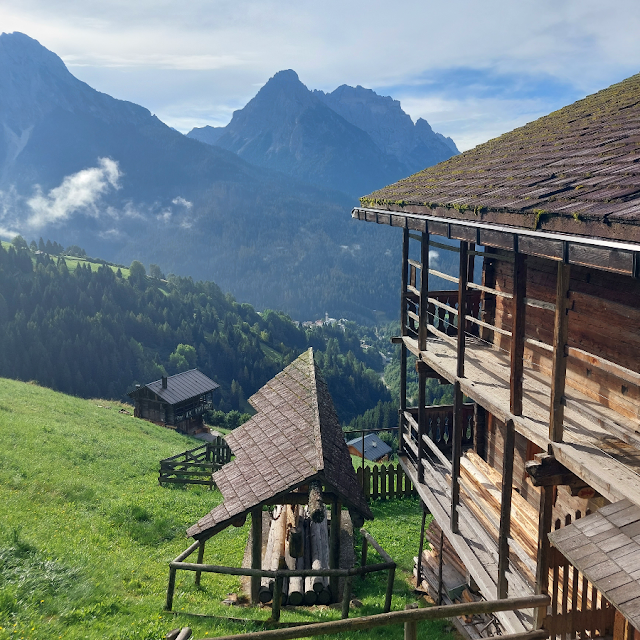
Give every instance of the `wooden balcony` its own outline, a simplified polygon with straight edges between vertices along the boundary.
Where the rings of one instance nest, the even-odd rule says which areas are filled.
[[[510,408],[510,356],[475,337],[466,337],[464,378],[457,376],[456,347],[441,338],[428,339],[426,350],[419,351],[417,339],[405,335],[402,339],[406,348],[451,383],[459,382],[462,392],[488,410],[501,421],[513,420],[516,430],[545,451],[550,447],[558,460],[611,502],[627,498],[640,501],[640,425],[577,390],[567,387],[564,394],[563,442],[551,442],[549,438],[549,416],[551,400],[551,377],[525,362],[523,382],[523,413],[519,416],[512,414]]]

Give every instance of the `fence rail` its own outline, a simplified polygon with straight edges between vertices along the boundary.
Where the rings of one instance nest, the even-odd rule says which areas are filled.
[[[363,482],[363,468],[359,467],[356,471],[357,477],[360,484],[363,488],[366,500],[388,500],[408,496],[412,496],[417,495],[415,488],[409,478],[403,470],[400,464],[395,465],[390,463],[372,467],[364,467],[364,485]]]
[[[231,450],[222,437],[218,436],[213,442],[208,442],[196,448],[185,451],[160,461],[159,484],[190,484],[205,485],[212,489],[215,485],[211,475],[231,460]]]

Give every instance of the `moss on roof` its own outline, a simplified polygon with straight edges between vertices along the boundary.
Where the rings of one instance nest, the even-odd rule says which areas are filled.
[[[640,73],[624,81],[427,169],[361,198],[362,206],[404,211],[408,208],[456,209],[458,217],[473,218],[488,211],[535,215],[535,221],[555,216],[569,216],[576,220],[616,221],[640,225]]]

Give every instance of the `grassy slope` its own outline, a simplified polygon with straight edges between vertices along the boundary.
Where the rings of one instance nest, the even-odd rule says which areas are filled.
[[[191,616],[187,613],[267,619],[269,610],[225,607],[219,603],[230,592],[238,591],[238,578],[204,575],[202,589],[195,589],[192,574],[179,573],[174,604],[177,616],[162,612],[170,560],[187,547],[184,530],[221,500],[220,493],[194,487],[187,490],[160,488],[157,482],[158,460],[190,447],[193,441],[165,429],[118,412],[119,405],[102,401],[87,401],[59,394],[38,386],[1,379],[0,388],[0,638],[79,638],[160,639],[172,627],[190,625],[196,638],[245,631],[250,625]],[[419,535],[419,509],[415,499],[374,505],[376,520],[367,526],[399,564],[392,608],[399,609],[414,599],[406,581]],[[204,561],[240,566],[248,529],[247,525],[241,529],[229,528],[210,541]],[[365,602],[360,614],[379,613],[386,577],[381,575],[354,585],[355,594]],[[283,612],[283,621],[338,618],[337,610],[318,609]],[[358,637],[398,637],[402,630],[390,627]],[[421,635],[431,637],[442,632],[441,624],[421,625]]]

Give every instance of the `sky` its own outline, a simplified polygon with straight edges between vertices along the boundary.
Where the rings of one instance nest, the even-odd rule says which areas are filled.
[[[0,29],[5,32],[22,31],[59,55],[74,75],[102,92],[146,106],[167,124],[185,133],[195,126],[228,124],[234,110],[242,108],[264,83],[279,70],[293,68],[308,88],[331,91],[341,84],[361,85],[399,100],[414,120],[423,116],[436,131],[451,137],[463,151],[606,87],[640,71],[640,2],[636,0],[381,0],[152,0],[0,0]]]

